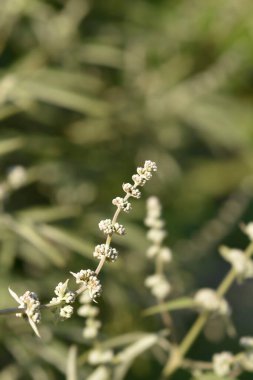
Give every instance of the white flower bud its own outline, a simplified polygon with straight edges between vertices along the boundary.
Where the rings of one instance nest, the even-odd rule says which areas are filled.
[[[227,301],[222,298],[220,298],[214,290],[206,288],[203,288],[198,291],[195,295],[194,300],[196,304],[196,306],[202,309],[210,312],[214,312],[223,315],[229,315],[230,313],[230,309],[228,304]]]
[[[222,377],[229,375],[230,372],[232,368],[233,362],[233,355],[229,352],[221,352],[223,353],[215,354],[213,357],[213,368],[216,375]]]
[[[171,286],[169,282],[167,280],[162,274],[155,274],[146,278],[145,282],[145,286],[149,287],[151,292],[156,298],[161,300],[165,298],[169,294],[171,290]]]

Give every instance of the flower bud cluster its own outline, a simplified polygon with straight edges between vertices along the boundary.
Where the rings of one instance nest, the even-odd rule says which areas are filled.
[[[194,300],[197,308],[210,312],[215,313],[226,316],[231,314],[230,313],[230,309],[228,304],[226,300],[222,298],[220,298],[214,290],[208,288],[205,288],[198,290],[194,297]]]
[[[19,308],[24,308],[26,309],[25,313],[29,319],[31,319],[34,323],[38,324],[39,323],[41,319],[40,306],[40,302],[36,293],[30,291],[26,291],[23,296],[19,296],[20,302],[20,304]],[[22,313],[17,313],[16,316],[20,317],[24,314]]]
[[[139,186],[144,186],[146,182],[152,178],[152,172],[158,171],[157,170],[157,168],[156,163],[149,160],[148,160],[144,162],[144,167],[138,167],[137,170],[137,174],[134,174],[132,177],[134,184],[127,183],[123,184],[123,190],[127,193],[128,197],[140,198],[141,194],[141,192],[136,188]]]
[[[121,210],[125,212],[129,212],[131,209],[131,203],[124,199],[124,198],[121,197],[117,197],[112,200],[112,204],[116,206],[121,209]]]
[[[54,291],[57,297],[53,297],[49,303],[49,304],[53,306],[55,305],[56,307],[54,310],[54,314],[57,315],[57,319],[61,321],[62,321],[71,317],[73,313],[73,307],[69,304],[74,302],[76,297],[75,292],[68,290],[68,280],[69,282],[68,278],[64,283],[60,282],[56,287]]]
[[[141,192],[135,187],[136,186],[129,183],[124,183],[122,186],[123,190],[130,196],[138,199],[141,197]]]
[[[111,235],[114,233],[118,234],[119,235],[124,235],[126,232],[124,226],[118,223],[115,223],[113,224],[111,219],[104,219],[106,220],[101,220],[99,223],[99,229],[106,235]]]
[[[163,241],[166,236],[166,232],[163,228],[164,224],[163,220],[161,220],[161,206],[158,198],[153,196],[153,197],[148,198],[147,203],[147,216],[145,220],[145,224],[150,228],[147,234],[147,238],[151,241],[152,245],[148,248],[147,254],[148,258],[158,258],[162,261],[167,263],[172,260],[172,254],[169,248],[162,245]]]
[[[106,259],[106,261],[110,262],[114,262],[117,260],[118,256],[118,251],[114,248],[112,248],[108,246],[105,244],[101,244],[96,246],[94,252],[93,251],[93,256],[98,259],[102,259],[104,256]]]
[[[220,252],[223,258],[231,264],[239,280],[241,280],[253,277],[253,264],[252,260],[245,255],[244,252],[238,249],[231,249],[227,247],[224,246],[220,248]]]
[[[232,370],[234,366],[234,358],[231,352],[222,352],[221,353],[215,354],[213,357],[213,369],[216,375],[220,377],[223,377],[229,375]]]
[[[230,352],[222,352],[214,355],[212,361],[213,365],[213,369],[216,375],[220,377],[230,376],[236,369],[238,373],[243,372],[241,371],[253,372],[253,337],[242,337],[240,340],[240,344],[244,347],[244,351],[243,351],[236,355],[234,355]]]
[[[96,318],[99,312],[99,309],[91,304],[91,299],[88,294],[84,292],[82,294],[80,298],[81,305],[77,312],[78,314],[79,315],[86,318],[85,323],[82,334],[85,339],[91,340],[96,338],[98,334],[98,332],[101,326],[101,322],[97,319]]]
[[[149,288],[150,288],[151,293],[159,300],[163,300],[164,299],[170,294],[171,290],[171,286],[164,275],[162,274],[153,274],[155,275],[148,276],[145,281],[145,286]]]
[[[87,270],[82,270],[77,273],[70,272],[76,279],[76,283],[79,284],[81,283],[85,285],[89,293],[90,297],[92,300],[96,300],[96,298],[100,296],[102,288],[102,287],[98,278],[95,272],[89,269]]]
[[[18,317],[27,316],[30,325],[37,336],[40,337],[40,335],[36,325],[40,322],[41,318],[40,308],[41,306],[40,302],[36,293],[30,291],[26,291],[23,295],[19,297],[14,291],[9,288],[9,291],[11,295],[16,301],[19,305],[18,308],[23,309],[25,310],[20,313],[17,313],[16,316]]]
[[[102,364],[107,364],[112,362],[113,358],[113,351],[109,349],[105,350],[97,349],[93,349],[89,352],[88,359],[89,364],[96,366]]]
[[[157,273],[148,277],[145,282],[145,285],[150,288],[151,293],[160,301],[166,298],[170,294],[171,290],[171,286],[163,273],[164,265],[168,263],[172,260],[172,255],[171,250],[167,247],[163,246],[163,241],[166,235],[166,233],[163,228],[165,224],[161,218],[161,205],[157,197],[150,197],[147,201],[147,216],[145,220],[145,224],[150,228],[147,234],[147,238],[151,241],[151,245],[147,251],[147,257],[150,259],[154,259],[156,264],[156,268],[158,268]]]

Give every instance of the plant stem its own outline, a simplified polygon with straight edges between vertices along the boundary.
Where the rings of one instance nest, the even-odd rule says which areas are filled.
[[[189,350],[199,335],[203,328],[211,312],[203,311],[199,316],[181,343],[178,348],[181,360],[176,367],[174,365],[172,368],[170,358],[167,362],[164,368],[164,376],[167,377],[177,370],[181,364],[182,360]],[[217,295],[221,297],[224,296],[231,286],[236,277],[236,272],[232,267],[220,284],[216,291]],[[249,258],[253,253],[253,241],[248,246],[245,251],[245,256]]]

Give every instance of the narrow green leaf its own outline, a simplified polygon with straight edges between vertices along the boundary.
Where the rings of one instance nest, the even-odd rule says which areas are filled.
[[[23,210],[17,213],[17,217],[26,222],[50,222],[67,218],[75,216],[79,213],[80,209],[79,207],[71,205],[72,206],[66,206],[44,207],[36,207],[28,209]]]
[[[77,347],[73,345],[69,348],[69,350],[67,359],[66,370],[66,380],[76,380],[78,379],[77,374]]]
[[[60,252],[51,244],[40,236],[35,230],[32,226],[17,222],[10,218],[3,218],[0,222],[2,223],[12,231],[27,241],[35,247],[55,265],[59,267],[63,266],[65,262],[64,258]]]
[[[15,94],[18,98],[25,90],[31,99],[35,99],[51,104],[82,113],[87,114],[94,116],[105,116],[108,112],[108,105],[104,102],[83,94],[79,94],[73,91],[51,86],[47,84],[36,82],[26,80],[25,82],[21,82],[16,90]]]
[[[119,353],[115,359],[120,361],[120,364],[115,368],[113,380],[122,380],[125,376],[131,365],[134,360],[135,359],[144,352],[149,349],[156,344],[159,340],[160,339],[159,335],[153,334],[146,334],[145,336],[137,341],[130,345]]]
[[[23,147],[25,142],[21,137],[15,137],[17,138],[12,138],[0,141],[0,155],[4,155],[12,152]]]
[[[165,311],[170,311],[174,310],[183,309],[193,308],[195,303],[193,299],[188,297],[183,297],[176,300],[173,300],[156,306],[148,308],[149,309],[144,310],[143,315],[146,316],[147,316],[159,313]]]
[[[38,226],[38,230],[40,234],[49,239],[70,249],[75,251],[80,254],[91,259],[92,258],[91,253],[92,252],[94,247],[90,244],[84,241],[78,237],[60,228],[44,224],[40,226]]]

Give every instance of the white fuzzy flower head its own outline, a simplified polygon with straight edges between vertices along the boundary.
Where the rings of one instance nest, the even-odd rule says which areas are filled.
[[[231,371],[233,364],[233,357],[232,353],[228,352],[220,352],[222,353],[215,354],[213,357],[213,368],[216,375],[221,377],[229,375],[229,374]]]
[[[161,245],[161,244],[166,236],[166,232],[165,231],[161,229],[152,228],[148,231],[147,235],[147,239],[151,241],[152,243],[156,244]]]
[[[99,229],[106,235],[111,235],[114,233],[115,233],[119,235],[123,235],[126,233],[125,228],[124,226],[118,223],[112,224],[112,223],[111,219],[107,219],[105,220],[101,220],[99,223]]]
[[[94,257],[100,260],[101,259],[104,257],[106,258],[106,261],[110,262],[114,262],[117,260],[118,256],[118,252],[115,248],[109,247],[105,244],[101,244],[96,246],[94,251],[93,254]]]
[[[98,315],[99,311],[99,309],[98,308],[93,306],[90,304],[85,304],[81,306],[80,306],[77,311],[77,314],[82,317],[93,318],[94,318]]]
[[[130,196],[138,199],[139,198],[141,197],[141,193],[135,186],[130,184],[131,183],[124,183],[122,186],[123,190]]]
[[[230,309],[228,304],[227,301],[222,298],[219,297],[214,290],[206,288],[203,288],[198,291],[195,295],[194,300],[196,304],[196,306],[202,310],[207,310],[205,311],[217,313],[221,315],[229,315],[230,313]]]
[[[87,270],[82,270],[77,273],[70,272],[76,279],[76,283],[78,284],[82,283],[86,285],[87,289],[92,300],[96,300],[96,298],[100,296],[102,288],[99,280],[96,275],[94,271],[93,271],[89,269]]]
[[[157,299],[162,300],[168,296],[170,294],[171,290],[171,286],[164,275],[160,274],[153,274],[155,275],[148,276],[145,281],[145,286],[149,287],[151,292]]]
[[[244,252],[238,249],[231,249],[224,246],[220,248],[220,252],[223,258],[231,264],[237,275],[239,279],[253,278],[253,263],[250,258],[247,257],[244,253]]]
[[[114,228],[114,232],[119,235],[125,235],[126,233],[125,227],[122,225],[118,223],[115,223],[113,227]]]
[[[170,248],[166,247],[162,247],[159,252],[158,255],[160,260],[165,263],[168,263],[172,261],[172,252]]]
[[[112,204],[113,204],[119,208],[123,211],[125,212],[129,212],[131,209],[131,203],[126,200],[123,200],[125,199],[121,197],[117,197],[112,200]]]
[[[69,305],[64,305],[66,306],[61,307],[59,311],[59,317],[62,322],[63,320],[71,318],[71,317],[73,313],[73,307]]]
[[[135,186],[144,186],[147,180],[146,179],[144,176],[138,174],[134,174],[132,177],[132,178],[134,182]]]
[[[101,220],[98,225],[100,230],[105,234],[108,235],[112,235],[114,231],[113,225],[111,219],[104,219],[106,220]]]
[[[76,296],[74,292],[69,290],[68,289],[68,280],[69,282],[68,278],[64,283],[60,282],[56,287],[54,291],[57,297],[53,297],[51,301],[49,302],[52,304],[58,304],[64,301],[67,303],[73,303],[75,300]]]
[[[157,171],[157,167],[156,163],[149,160],[146,160],[144,164],[144,169],[148,172],[152,172],[152,171],[156,172]]]

